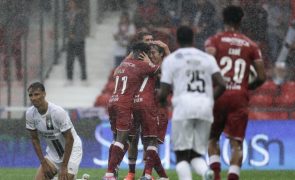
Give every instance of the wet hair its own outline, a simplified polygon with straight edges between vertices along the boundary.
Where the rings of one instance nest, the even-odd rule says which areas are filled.
[[[178,42],[180,46],[187,45],[191,45],[193,44],[194,34],[192,28],[188,26],[180,26],[177,30],[177,42]]]
[[[138,43],[134,43],[132,46],[132,52],[133,52],[135,57],[138,57],[140,53],[144,53],[143,52],[147,54],[151,53],[150,52],[151,47],[147,43],[141,42],[136,42]]]
[[[137,42],[142,41],[143,41],[144,36],[150,36],[148,35],[153,36],[153,34],[149,32],[143,31],[140,32],[139,31],[136,35],[135,41]]]
[[[224,24],[234,26],[239,26],[241,22],[244,15],[243,9],[242,8],[238,6],[231,5],[226,7],[223,10],[223,20]]]
[[[158,50],[158,52],[164,54],[164,48],[163,48],[156,44],[152,44],[150,45],[152,49],[153,48],[154,48]]]
[[[32,83],[28,88],[27,91],[31,90],[29,89],[35,90],[39,89],[44,92],[45,92],[45,88],[43,84],[40,82],[36,82]]]

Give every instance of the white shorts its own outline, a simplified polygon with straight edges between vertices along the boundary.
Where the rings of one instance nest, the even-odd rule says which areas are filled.
[[[82,159],[83,149],[82,151],[82,146],[76,146],[74,147],[73,147],[72,151],[68,164],[68,173],[71,174],[76,175],[78,173],[79,167]],[[60,168],[61,168],[62,162],[57,162],[52,159],[54,158],[52,158],[47,154],[45,157],[52,162],[59,172]]]
[[[188,119],[190,120],[186,120],[172,121],[172,140],[174,147],[174,151],[180,151],[193,149],[193,150],[202,155],[205,155],[207,152],[208,145],[211,126],[212,123],[208,121],[196,119]]]

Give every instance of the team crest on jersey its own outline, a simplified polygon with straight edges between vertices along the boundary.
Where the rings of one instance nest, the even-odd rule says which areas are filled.
[[[47,130],[53,130],[54,129],[51,117],[52,116],[48,114],[47,116],[46,114],[46,124]]]

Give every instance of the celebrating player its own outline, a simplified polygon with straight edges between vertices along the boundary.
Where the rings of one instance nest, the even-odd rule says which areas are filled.
[[[220,154],[219,139],[222,132],[229,138],[231,147],[231,155],[230,166],[228,172],[228,180],[238,180],[243,156],[243,138],[244,140],[248,119],[248,89],[254,89],[262,85],[265,80],[264,66],[259,48],[254,42],[244,35],[239,32],[239,27],[244,14],[241,7],[233,6],[228,6],[223,11],[223,19],[225,27],[224,31],[213,36],[208,39],[205,44],[206,51],[215,56],[216,60],[227,83],[225,93],[215,102],[214,109],[214,122],[211,129],[209,148],[209,159],[210,167],[214,172],[216,180],[220,180],[220,172],[221,168],[220,161]],[[257,78],[252,83],[248,85],[248,80],[250,68],[250,65],[253,65],[257,73]]]

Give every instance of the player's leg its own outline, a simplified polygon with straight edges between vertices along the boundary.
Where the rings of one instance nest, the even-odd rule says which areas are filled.
[[[132,136],[129,136],[129,142],[128,155],[128,159],[129,171],[127,175],[124,179],[125,180],[134,180],[135,178],[135,172],[136,164],[138,153],[138,148],[139,136],[139,132],[135,132]]]
[[[58,170],[57,167],[54,162],[50,160],[46,157],[45,160],[48,166],[48,168],[50,168],[52,173],[45,175],[45,174],[44,170],[45,171],[42,166],[43,165],[40,165],[37,171],[35,176],[35,180],[49,180],[54,177],[57,173]]]
[[[240,108],[236,108],[233,112],[229,113],[228,118],[227,124],[224,131],[225,135],[229,138],[230,142],[231,150],[231,155],[230,166],[228,172],[228,180],[238,180],[240,175],[240,171],[242,163],[243,155],[243,140],[245,136],[246,129],[248,120],[248,108],[241,103],[243,99],[241,97],[240,100],[240,104],[242,104]],[[244,104],[248,104],[246,99]]]
[[[69,180],[74,180],[78,173],[79,168],[82,158],[83,154],[82,145],[81,143],[79,146],[74,146],[72,150],[72,151],[68,164],[68,173],[67,175]]]
[[[208,150],[209,160],[209,164],[210,168],[214,171],[214,176],[215,180],[220,180],[221,178],[220,174],[221,170],[220,150],[219,141],[220,136],[225,126],[226,118],[227,114],[225,110],[222,108],[225,108],[227,104],[223,103],[222,99],[219,99],[215,102],[213,114],[214,112],[214,121],[211,126],[209,142]]]
[[[205,120],[191,119],[194,129],[192,136],[194,137],[193,144],[193,149],[190,154],[190,163],[194,171],[199,175],[205,180],[213,180],[214,176],[214,175],[213,171],[209,168],[206,162],[204,157],[207,151],[208,147],[208,143],[211,126],[211,122]]]
[[[181,120],[177,121],[172,121],[172,140],[174,145],[174,149],[176,157],[176,171],[178,175],[178,179],[181,180],[188,180],[192,179],[192,174],[190,164],[190,153],[193,147],[193,137],[192,135],[194,131],[194,128],[191,121],[187,120]]]

